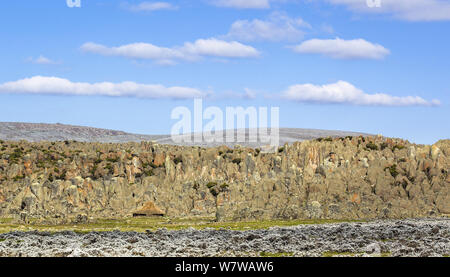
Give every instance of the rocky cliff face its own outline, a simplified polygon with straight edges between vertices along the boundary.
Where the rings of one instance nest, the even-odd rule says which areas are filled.
[[[311,218],[358,219],[415,217],[450,214],[450,140],[440,141],[432,146],[415,145],[402,140],[379,137],[347,137],[322,139],[295,143],[280,147],[276,153],[264,153],[256,149],[236,147],[232,149],[227,147],[208,148],[159,145],[148,142],[119,144],[70,142],[0,142],[0,217],[37,218],[50,221],[77,218],[81,215],[91,217],[127,217],[148,202],[152,202],[169,217],[216,216],[218,220],[228,219]]]

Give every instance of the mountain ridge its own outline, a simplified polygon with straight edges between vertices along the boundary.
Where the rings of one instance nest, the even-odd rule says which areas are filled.
[[[151,135],[130,133],[122,131],[84,126],[70,125],[58,123],[55,124],[43,123],[6,122],[0,122],[0,140],[16,141],[25,140],[30,142],[49,141],[57,141],[74,140],[82,142],[93,142],[114,143],[129,142],[154,141],[163,144],[193,146],[214,146],[225,145],[230,146],[238,144],[255,147],[263,145],[259,142],[253,143],[248,141],[235,143],[208,143],[204,142],[200,143],[183,143],[175,143],[170,135]],[[291,128],[279,128],[280,145],[297,141],[301,141],[315,139],[322,137],[332,137],[355,136],[361,135],[366,136],[371,134],[359,132],[331,130]],[[235,135],[246,131],[248,139],[248,129],[235,130]],[[193,136],[193,134],[187,134],[182,137]]]

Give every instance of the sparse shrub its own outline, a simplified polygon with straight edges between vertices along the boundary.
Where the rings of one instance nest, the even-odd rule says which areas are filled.
[[[210,189],[218,184],[216,183],[218,182],[208,182],[206,185],[208,189]]]
[[[234,158],[232,161],[232,163],[239,164],[243,161],[242,160],[241,158]]]
[[[396,144],[396,145],[393,146],[392,150],[394,153],[395,149],[401,150],[405,148],[405,146]]]
[[[105,169],[107,169],[109,174],[110,174],[114,173],[114,169],[112,164],[111,163],[107,163],[105,167]]]
[[[95,178],[95,174],[96,172],[98,167],[97,164],[95,164],[90,171],[90,173],[94,180],[97,178]]]
[[[175,164],[183,163],[182,162],[182,158],[178,156],[179,157],[174,158],[174,160],[173,160]]]
[[[320,142],[324,141],[328,142],[332,142],[334,140],[330,137],[326,137],[328,138],[317,138],[316,141]]]
[[[96,163],[96,165],[101,163],[103,161],[99,158],[95,160],[94,163],[95,165]]]
[[[224,183],[219,186],[218,186],[217,182],[210,182],[205,186],[207,186],[211,194],[215,197],[217,197],[220,193],[225,191],[228,190],[229,185],[226,183]]]
[[[372,150],[378,150],[378,146],[375,144],[371,142],[370,141],[367,145],[366,143],[366,148]]]
[[[224,183],[220,185],[221,190],[223,191],[229,188],[229,184],[225,183]]]
[[[23,175],[18,175],[14,177],[13,180],[14,181],[16,182],[25,178],[25,176]]]
[[[389,167],[384,168],[386,169],[389,169],[389,171],[391,175],[391,176],[395,178],[399,174],[397,170],[397,165],[395,164]]]
[[[107,158],[106,161],[113,163],[115,163],[119,161],[119,158],[117,157],[113,158]]]
[[[447,179],[448,175],[448,171],[444,169],[441,169],[441,173],[443,176],[444,180]]]
[[[194,182],[192,187],[194,190],[198,190],[200,186],[198,182]]]
[[[388,147],[388,144],[385,142],[381,143],[380,146],[381,150],[383,150]]]
[[[59,177],[58,179],[65,180],[66,176],[66,171],[64,171]]]
[[[18,160],[18,159],[22,158],[23,153],[21,149],[20,148],[16,148],[13,153],[9,155],[9,160],[13,162],[17,162]]]
[[[153,176],[154,174],[153,169],[149,169],[151,170],[145,170],[144,173],[146,176]]]

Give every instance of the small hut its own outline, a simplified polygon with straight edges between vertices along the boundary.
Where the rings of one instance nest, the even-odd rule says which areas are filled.
[[[146,202],[142,208],[133,212],[133,217],[137,217],[144,216],[142,217],[159,216],[164,216],[164,212],[159,208],[152,202]]]

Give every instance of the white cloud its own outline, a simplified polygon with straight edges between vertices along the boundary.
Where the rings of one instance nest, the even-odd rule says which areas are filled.
[[[233,8],[242,9],[266,9],[270,8],[270,4],[269,0],[215,0],[211,1],[211,3],[219,7]]]
[[[327,104],[344,104],[370,106],[432,106],[441,105],[438,100],[427,101],[420,97],[416,96],[411,96],[399,97],[381,93],[373,94],[368,94],[349,83],[344,81],[339,81],[336,83],[324,85],[304,84],[299,84],[291,86],[284,92],[282,93],[282,97],[285,99],[303,102]]]
[[[42,55],[38,56],[40,57],[35,58],[31,57],[27,59],[27,61],[35,64],[46,65],[54,65],[59,63],[57,62],[52,60]]]
[[[178,9],[178,7],[173,5],[173,4],[166,2],[141,2],[141,3],[133,5],[131,5],[125,4],[125,8],[129,10],[137,12],[144,11],[148,11],[167,10],[173,10]]]
[[[345,5],[352,11],[366,13],[374,13],[387,14],[400,19],[411,21],[431,21],[450,20],[450,2],[446,0],[367,0],[326,0],[332,4]],[[375,4],[380,3],[379,7],[375,7],[378,5],[372,5],[371,3]]]
[[[325,40],[317,39],[312,39],[304,42],[297,46],[293,47],[294,52],[309,54],[320,54],[337,59],[381,59],[390,54],[390,51],[384,47],[378,44],[374,44],[363,39],[345,40],[338,38],[334,39],[329,39]]]
[[[192,98],[205,96],[208,94],[194,88],[184,87],[167,87],[157,84],[141,84],[133,82],[110,83],[112,82],[91,83],[73,82],[66,79],[54,77],[34,76],[34,77],[23,79],[16,81],[0,84],[0,93],[33,94],[75,95],[89,95],[112,96],[125,96],[147,98],[159,98],[182,99]]]
[[[235,41],[230,42],[212,38],[208,39],[199,39],[192,43],[188,42],[182,46],[169,48],[156,46],[148,43],[137,43],[129,44],[117,47],[108,47],[98,44],[90,42],[84,44],[80,47],[83,51],[107,56],[120,56],[135,59],[150,59],[167,64],[172,63],[176,60],[185,60],[192,61],[202,57],[207,56],[226,58],[240,58],[257,57],[260,53],[254,48]]]
[[[107,56],[121,56],[129,58],[140,59],[152,59],[159,60],[176,59],[180,59],[184,58],[183,53],[177,49],[173,49],[162,47],[156,46],[152,44],[146,43],[136,43],[115,47],[108,47],[95,43],[89,42],[82,45],[81,48],[83,51]]]
[[[236,58],[257,57],[260,53],[254,48],[250,46],[242,44],[238,42],[234,41],[229,42],[213,38],[209,39],[201,39],[197,40],[193,43],[185,43],[181,50],[185,55],[189,55],[189,54],[201,56],[212,56],[219,57]]]
[[[300,18],[291,18],[283,13],[273,12],[267,20],[254,19],[250,21],[248,20],[238,20],[233,23],[226,37],[238,39],[244,41],[260,41],[264,40],[271,41],[294,41],[303,38],[305,32],[300,29],[303,28],[311,28],[311,26]]]

